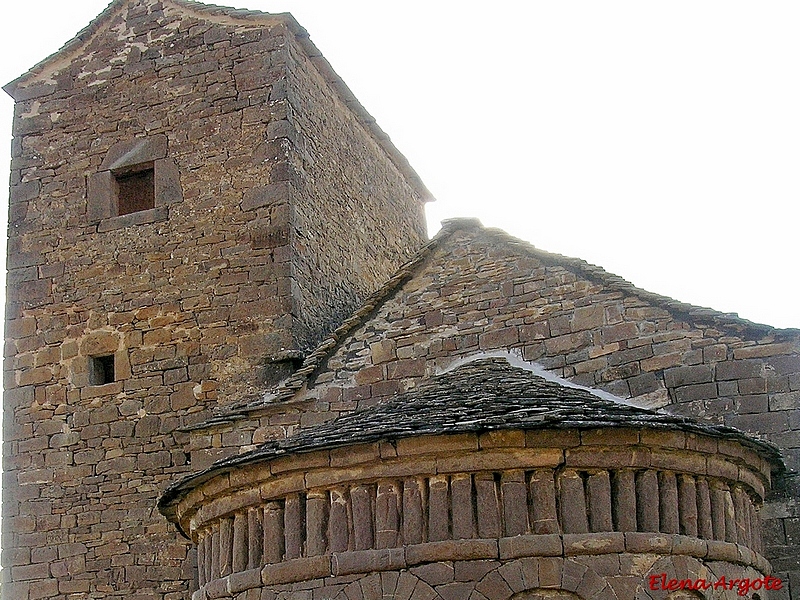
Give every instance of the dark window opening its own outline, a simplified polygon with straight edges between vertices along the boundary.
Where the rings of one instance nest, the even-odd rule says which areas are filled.
[[[89,368],[89,381],[90,385],[104,385],[115,381],[115,372],[114,355],[107,355],[109,356],[90,357]]]
[[[155,184],[154,169],[152,164],[143,168],[139,167],[123,172],[113,174],[116,185],[117,205],[117,215],[124,215],[155,208]]]

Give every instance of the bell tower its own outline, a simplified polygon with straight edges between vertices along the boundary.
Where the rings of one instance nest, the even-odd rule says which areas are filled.
[[[3,591],[13,598],[180,598],[192,587],[188,544],[179,543],[154,506],[165,485],[191,470],[180,429],[208,417],[214,407],[263,393],[417,250],[426,241],[423,205],[430,197],[423,184],[291,16],[239,11],[179,0],[117,0],[61,50],[3,88],[15,99],[8,256],[4,434]]]

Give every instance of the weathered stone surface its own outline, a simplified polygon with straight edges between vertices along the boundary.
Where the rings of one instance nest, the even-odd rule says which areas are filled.
[[[306,350],[332,331],[344,316],[386,281],[426,240],[422,204],[428,193],[354,100],[342,97],[344,87],[315,58],[318,52],[287,18],[143,0],[116,3],[91,30],[41,67],[6,88],[17,100],[12,181],[7,345],[6,443],[27,469],[6,486],[6,519],[36,511],[42,530],[38,538],[6,525],[6,548],[54,549],[67,540],[91,541],[84,558],[50,572],[45,565],[22,573],[42,594],[54,585],[61,595],[124,597],[139,593],[161,599],[186,595],[192,583],[190,549],[153,510],[158,494],[170,481],[253,442],[254,428],[202,436],[187,449],[187,434],[178,428],[204,420],[217,405],[262,393],[271,376],[264,360],[281,352]],[[152,169],[154,207],[121,215],[117,213],[119,178],[133,169]],[[114,383],[90,385],[86,364],[89,357],[114,355]],[[255,547],[232,556],[227,568],[283,559],[284,548],[258,556]],[[269,535],[248,519],[234,527],[236,541]],[[33,481],[33,471],[57,466],[57,475],[49,481]],[[301,422],[273,424],[268,436],[285,435]],[[42,447],[30,447],[9,434],[23,430]],[[30,385],[33,396],[25,408],[13,399]],[[111,344],[93,342],[102,333]],[[312,526],[311,547],[320,538]]]
[[[258,473],[236,465],[186,500],[196,506],[198,571],[208,597],[273,600],[280,595],[316,600],[324,597],[505,598],[517,589],[560,586],[592,598],[607,592],[588,563],[561,559],[562,554],[619,552],[622,533],[629,553],[677,553],[756,565],[755,550],[758,525],[751,500],[760,501],[770,475],[766,457],[754,468],[752,447],[739,435],[602,401],[595,395],[507,370],[461,371],[455,366],[489,353],[535,362],[555,377],[677,412],[763,434],[782,447],[791,470],[799,466],[797,396],[800,391],[800,337],[649,294],[580,261],[546,254],[468,221],[451,224],[377,295],[369,298],[424,241],[421,187],[291,20],[144,0],[107,12],[108,23],[71,47],[68,61],[53,61],[11,88],[18,102],[9,248],[6,423],[7,493],[4,526],[12,547],[31,551],[7,554],[8,593],[29,599],[60,595],[126,597],[140,589],[163,600],[185,595],[192,579],[189,547],[151,510],[159,490],[182,475],[265,444],[250,458],[274,463]],[[119,216],[93,199],[113,197],[118,171],[153,161],[157,207]],[[781,519],[771,552],[797,582],[796,541],[791,484],[764,512]],[[428,582],[398,572],[406,564],[500,561],[508,568]],[[114,358],[115,382],[89,385],[89,358]],[[352,443],[358,434],[372,437],[379,450],[325,453],[326,444]],[[475,387],[508,377],[493,395],[473,395]],[[334,421],[335,417],[372,407],[366,420]],[[429,382],[449,372],[451,398]],[[220,403],[236,403],[234,410],[207,421]],[[325,339],[297,373],[302,351]],[[734,439],[712,448],[703,433]],[[630,591],[631,568],[613,590]],[[262,594],[250,587],[261,563]],[[347,575],[332,578],[331,555]]]

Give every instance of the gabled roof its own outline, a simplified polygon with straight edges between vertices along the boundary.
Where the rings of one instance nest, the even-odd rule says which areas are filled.
[[[421,196],[424,202],[433,201],[433,196],[403,154],[398,150],[389,137],[378,125],[375,119],[361,104],[349,88],[311,40],[308,33],[290,13],[269,13],[201,3],[190,0],[161,0],[185,12],[210,22],[226,24],[239,24],[247,26],[272,26],[281,23],[293,34],[311,61],[326,81],[336,92],[342,101],[347,106]],[[37,95],[43,95],[42,89],[34,91],[25,89],[42,77],[48,70],[69,63],[72,57],[78,55],[94,36],[100,33],[113,16],[124,4],[141,0],[113,0],[101,14],[56,52],[43,60],[19,77],[5,85],[3,89],[18,102]]]
[[[544,251],[499,229],[487,229],[475,218],[461,218],[444,221],[441,231],[403,266],[357,310],[305,357],[301,367],[269,393],[260,398],[222,407],[216,417],[186,429],[198,429],[235,420],[248,414],[291,399],[304,386],[313,382],[313,378],[326,361],[357,327],[362,325],[409,280],[414,276],[426,261],[458,231],[470,231],[489,236],[497,243],[533,257],[549,266],[560,266],[582,277],[602,284],[611,291],[617,291],[637,297],[670,313],[678,319],[723,329],[733,335],[758,338],[768,335],[785,338],[800,339],[800,329],[780,329],[742,319],[736,315],[696,306],[638,288],[626,280],[582,260]]]
[[[331,422],[308,428],[289,438],[265,443],[255,450],[223,460],[170,486],[159,501],[161,508],[173,503],[197,485],[216,475],[250,463],[270,460],[281,456],[380,441],[393,441],[410,437],[507,430],[628,428],[681,431],[734,440],[752,449],[777,466],[782,464],[778,450],[771,444],[755,440],[731,427],[700,423],[688,418],[660,413],[599,397],[586,390],[547,380],[527,370],[510,365],[505,358],[489,358],[470,362],[421,383],[415,388],[379,405],[341,416]]]

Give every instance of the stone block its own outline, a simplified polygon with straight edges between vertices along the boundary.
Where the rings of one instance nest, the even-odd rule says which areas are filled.
[[[457,561],[453,563],[455,581],[479,581],[489,572],[499,567],[502,564],[493,560],[473,560],[471,561]]]
[[[333,553],[330,558],[333,576],[342,576],[380,571],[399,570],[406,568],[404,552],[402,548],[385,549],[379,549]]]
[[[539,573],[538,574],[539,586],[545,588],[557,588],[561,587],[562,581],[562,573],[564,560],[560,558],[542,558],[538,560]]]
[[[573,313],[571,321],[571,329],[573,332],[587,329],[594,329],[602,327],[605,323],[605,308],[601,305],[591,305],[583,307],[577,307]]]
[[[504,600],[510,597],[513,591],[499,572],[493,571],[485,576],[474,588],[490,600]]]
[[[228,586],[231,594],[237,594],[249,589],[257,588],[261,588],[261,571],[259,567],[241,572],[232,573],[228,579]]]
[[[669,554],[672,550],[673,536],[654,533],[648,533],[626,532],[624,535],[626,552],[637,554],[639,553],[646,554],[650,553],[659,554]]]
[[[498,545],[496,540],[476,540],[447,540],[435,542],[430,542],[406,547],[406,561],[409,566],[430,562],[491,559],[498,559]]]
[[[715,376],[717,380],[725,380],[744,379],[762,377],[765,375],[763,361],[756,359],[745,359],[741,360],[726,361],[717,363],[715,367]]]
[[[711,382],[713,378],[712,368],[707,365],[694,365],[690,366],[684,366],[665,369],[664,376],[665,383],[668,388],[672,388],[695,384]]]
[[[508,348],[519,343],[519,334],[516,327],[508,327],[499,330],[487,332],[479,335],[479,345],[481,349],[504,348]]]
[[[408,438],[397,440],[396,445],[398,456],[404,456],[433,453],[478,450],[478,439],[476,435],[470,433],[468,434],[461,434],[438,436],[427,436]]]
[[[504,560],[534,556],[561,556],[563,553],[563,547],[561,535],[555,534],[535,535],[522,535],[511,537],[506,537],[499,540],[499,548],[500,558]]]
[[[455,577],[454,572],[454,567],[452,562],[434,562],[409,569],[411,573],[432,586],[437,586],[453,582]]]
[[[261,570],[261,580],[263,585],[270,586],[328,577],[332,575],[330,556],[319,556],[310,558],[301,558],[293,560],[288,560],[282,563],[266,565]]]
[[[421,377],[425,375],[426,367],[426,363],[425,359],[419,358],[414,359],[407,359],[390,362],[387,366],[387,377],[390,379],[397,379],[411,377]]]

